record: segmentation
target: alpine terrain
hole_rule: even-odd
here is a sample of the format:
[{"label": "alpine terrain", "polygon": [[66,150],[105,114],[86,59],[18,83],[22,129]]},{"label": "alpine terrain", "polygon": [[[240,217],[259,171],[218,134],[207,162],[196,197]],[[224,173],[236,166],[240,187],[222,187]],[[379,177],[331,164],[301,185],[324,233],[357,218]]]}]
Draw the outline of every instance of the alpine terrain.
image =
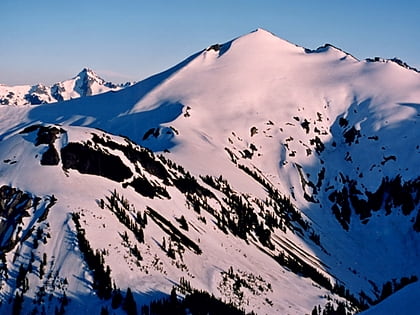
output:
[{"label": "alpine terrain", "polygon": [[[55,85],[39,98],[40,106],[0,106],[0,312],[19,314],[303,314],[412,314],[419,310],[420,244],[420,136],[420,73],[398,59],[386,60],[379,58],[360,60],[329,44],[313,50],[294,45],[262,29],[222,44],[215,44],[191,56],[170,69],[118,91],[102,83],[102,91],[115,90],[92,96],[101,89],[83,89],[82,74],[70,84]],[[61,86],[64,94],[54,96]],[[30,103],[27,96],[18,96]]]},{"label": "alpine terrain", "polygon": [[111,82],[107,82],[96,74],[92,69],[84,68],[79,74],[72,79],[56,83],[49,87],[43,84],[39,84],[32,86],[28,85],[12,86],[0,85],[0,105],[36,105],[46,103],[58,102],[75,98],[99,94],[110,91],[115,91],[124,88],[133,84],[134,83],[129,82],[122,84],[115,84]]}]

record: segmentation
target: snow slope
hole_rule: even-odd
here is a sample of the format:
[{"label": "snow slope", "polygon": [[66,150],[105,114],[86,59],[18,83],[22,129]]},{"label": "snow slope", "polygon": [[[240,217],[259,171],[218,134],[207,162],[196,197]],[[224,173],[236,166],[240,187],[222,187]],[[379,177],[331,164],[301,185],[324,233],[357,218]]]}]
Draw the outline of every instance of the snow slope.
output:
[{"label": "snow slope", "polygon": [[[27,230],[41,228],[52,236],[45,245],[35,248],[27,240],[7,251],[7,263],[17,274],[20,264],[28,266],[32,252],[39,266],[44,253],[55,262],[48,270],[66,279],[65,291],[72,301],[65,309],[72,311],[110,307],[109,301],[94,298],[92,275],[77,245],[77,225],[70,213],[78,213],[92,247],[103,252],[105,264],[110,266],[112,279],[121,290],[132,289],[139,306],[170,292],[173,285],[180,285],[186,278],[193,288],[207,291],[246,310],[262,314],[309,314],[317,304],[323,309],[346,304],[347,311],[355,312],[377,303],[385,296],[383,288],[392,283],[391,294],[419,277],[420,220],[418,159],[420,152],[418,130],[420,98],[420,74],[392,60],[358,60],[330,44],[311,51],[289,43],[261,29],[221,45],[215,45],[195,54],[168,70],[119,91],[31,107],[1,107],[0,129],[1,179],[2,183],[40,197],[48,207],[52,194],[56,200],[46,222],[34,219],[23,223]],[[115,191],[132,205],[126,209],[134,221],[137,211],[148,216],[143,242],[136,240],[135,233],[101,202]],[[24,296],[34,299],[43,280],[37,271],[28,274],[30,287]],[[371,314],[406,293],[409,300],[414,284],[410,284],[370,310]],[[3,280],[2,293],[7,299],[21,291],[12,280]],[[52,308],[60,304],[63,294],[43,284],[57,300],[40,305]],[[161,155],[142,161],[139,144]],[[40,144],[41,133],[52,129],[55,136]],[[201,253],[175,231],[174,226],[200,248]],[[188,231],[181,229],[181,216],[187,221]],[[168,242],[177,249],[173,257]],[[143,260],[135,256],[135,247],[139,250]],[[191,175],[202,188],[197,188]],[[250,214],[243,220],[243,212]]]},{"label": "snow slope", "polygon": [[415,283],[408,286],[400,291],[397,292],[389,298],[385,300],[381,303],[362,313],[362,314],[366,315],[373,314],[387,314],[391,315],[406,314],[414,314],[419,307],[418,294],[420,288],[418,283]]}]

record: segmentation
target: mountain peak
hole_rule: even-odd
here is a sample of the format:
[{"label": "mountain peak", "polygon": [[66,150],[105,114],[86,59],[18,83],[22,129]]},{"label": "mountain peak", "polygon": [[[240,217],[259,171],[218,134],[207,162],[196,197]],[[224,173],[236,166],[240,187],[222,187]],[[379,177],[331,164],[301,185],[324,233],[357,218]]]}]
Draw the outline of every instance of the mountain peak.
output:
[{"label": "mountain peak", "polygon": [[92,69],[85,67],[77,74],[75,78],[80,77],[90,77],[97,78],[101,79]]},{"label": "mountain peak", "polygon": [[133,84],[128,82],[124,84],[115,84],[111,82],[107,82],[93,71],[92,69],[85,67],[75,76],[70,79],[61,81],[49,86],[40,83],[32,86],[5,86],[0,89],[0,105],[36,105],[46,103],[52,103],[90,95],[98,94],[114,90],[118,90]]},{"label": "mountain peak", "polygon": [[249,37],[250,38],[269,39],[281,39],[273,33],[265,29],[261,28],[258,28],[238,38],[245,38]]},{"label": "mountain peak", "polygon": [[258,28],[251,32],[252,33],[257,33],[263,35],[263,34],[275,36],[273,33],[263,28]]},{"label": "mountain peak", "polygon": [[262,28],[257,28],[257,29],[234,40],[234,42],[239,42],[237,41],[245,42],[251,47],[255,46],[256,47],[262,47],[265,49],[269,47],[278,47],[280,44],[285,50],[291,49],[295,49],[299,46],[286,40],[267,30]]}]

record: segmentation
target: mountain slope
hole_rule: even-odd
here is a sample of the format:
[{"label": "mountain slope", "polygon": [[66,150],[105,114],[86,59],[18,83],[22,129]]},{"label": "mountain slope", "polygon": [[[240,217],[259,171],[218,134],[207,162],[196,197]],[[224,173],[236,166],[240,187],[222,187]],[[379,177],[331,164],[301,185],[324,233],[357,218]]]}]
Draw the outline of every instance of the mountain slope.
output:
[{"label": "mountain slope", "polygon": [[[92,248],[99,249],[111,271],[113,282],[122,289],[130,287],[143,294],[152,291],[150,298],[155,299],[155,294],[168,293],[173,283],[179,283],[181,278],[194,288],[209,291],[238,306],[254,305],[255,311],[267,308],[280,312],[288,308],[275,296],[292,284],[297,290],[286,295],[291,306],[299,313],[312,306],[321,296],[329,292],[323,288],[313,287],[310,281],[282,268],[269,254],[263,254],[270,246],[257,255],[258,247],[263,246],[262,236],[254,234],[255,225],[243,234],[234,227],[237,219],[221,216],[224,206],[234,215],[236,206],[230,201],[224,200],[223,196],[249,198],[227,187],[219,192],[199,179],[192,178],[180,167],[163,158],[159,160],[146,150],[137,147],[129,141],[86,128],[41,127],[36,125],[4,141],[2,148],[5,178],[13,178],[11,185],[35,193],[47,205],[28,209],[28,217],[37,219],[25,219],[12,229],[13,233],[2,249],[8,252],[8,273],[31,269],[27,276],[29,286],[27,290],[16,279],[16,286],[22,288],[27,299],[38,299],[40,286],[56,298],[47,307],[59,306],[64,294],[76,302],[68,305],[73,311],[79,307],[78,299],[86,300],[84,308],[97,309],[97,302],[90,302],[86,295],[93,297],[90,287],[95,281],[88,272],[89,263],[80,270],[77,266],[84,265],[78,230],[83,230]],[[5,295],[14,292],[14,282],[3,279]],[[47,147],[58,152],[58,159],[48,159]],[[50,288],[50,276],[63,285]],[[49,180],[42,185],[33,184],[46,176]],[[27,238],[25,231],[38,231]],[[43,267],[44,252],[49,265]],[[306,292],[304,301],[297,292]],[[24,179],[18,174],[32,174]],[[235,284],[239,279],[241,284],[235,290]],[[127,270],[132,271],[132,277],[127,277]],[[232,220],[227,226],[221,221]],[[44,267],[46,279],[40,273]],[[20,158],[8,160],[11,156]]]},{"label": "mountain slope", "polygon": [[[54,301],[38,300],[37,309],[61,307],[72,312],[83,309],[113,308],[108,298],[117,296],[110,283],[124,291],[132,290],[138,307],[170,293],[174,284],[180,298],[202,289],[237,307],[260,314],[286,313],[301,314],[320,310],[357,312],[377,303],[417,279],[420,273],[417,262],[420,243],[420,205],[418,161],[420,144],[416,133],[420,115],[420,75],[394,61],[361,61],[330,45],[311,51],[285,41],[264,30],[258,30],[224,44],[211,46],[168,70],[117,92],[34,107],[3,107],[0,122],[1,179],[4,186],[4,205],[16,198],[14,188],[27,194],[41,205],[20,208],[3,206],[3,252],[9,269],[2,281],[2,294],[10,301],[2,306],[8,311],[24,292],[24,309],[46,289]],[[42,268],[62,285],[53,288],[39,275]],[[71,302],[63,306],[63,296],[69,297]],[[33,246],[45,238],[45,244]],[[44,252],[50,265],[44,264]],[[25,291],[25,277],[30,284]]]},{"label": "mountain slope", "polygon": [[71,79],[56,83],[50,87],[42,84],[38,84],[33,86],[28,85],[16,86],[12,86],[0,85],[0,105],[13,105],[17,106],[28,105],[35,105],[49,103],[59,102],[76,98],[94,95],[111,91],[116,91],[125,87],[132,85],[132,83],[128,82],[124,84],[119,84],[117,85],[110,82],[106,82],[90,69],[84,68],[78,75]]}]

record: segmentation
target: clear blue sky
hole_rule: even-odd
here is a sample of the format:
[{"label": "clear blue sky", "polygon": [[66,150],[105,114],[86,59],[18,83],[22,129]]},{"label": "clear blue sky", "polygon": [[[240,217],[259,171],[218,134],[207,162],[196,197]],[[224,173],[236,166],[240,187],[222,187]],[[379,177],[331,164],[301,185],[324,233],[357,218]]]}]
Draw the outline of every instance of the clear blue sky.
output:
[{"label": "clear blue sky", "polygon": [[328,42],[343,49],[361,59],[377,56],[387,58],[398,57],[416,68],[420,68],[420,1],[414,0],[389,1],[385,0],[296,0],[212,0],[208,1],[190,0],[75,0],[69,1],[53,0],[0,0],[0,84],[32,84],[40,82],[49,84],[75,76],[84,67],[92,68],[105,79],[117,82],[139,80],[166,69],[192,54],[214,43],[222,43],[260,27],[264,28],[293,43],[313,49]]}]

